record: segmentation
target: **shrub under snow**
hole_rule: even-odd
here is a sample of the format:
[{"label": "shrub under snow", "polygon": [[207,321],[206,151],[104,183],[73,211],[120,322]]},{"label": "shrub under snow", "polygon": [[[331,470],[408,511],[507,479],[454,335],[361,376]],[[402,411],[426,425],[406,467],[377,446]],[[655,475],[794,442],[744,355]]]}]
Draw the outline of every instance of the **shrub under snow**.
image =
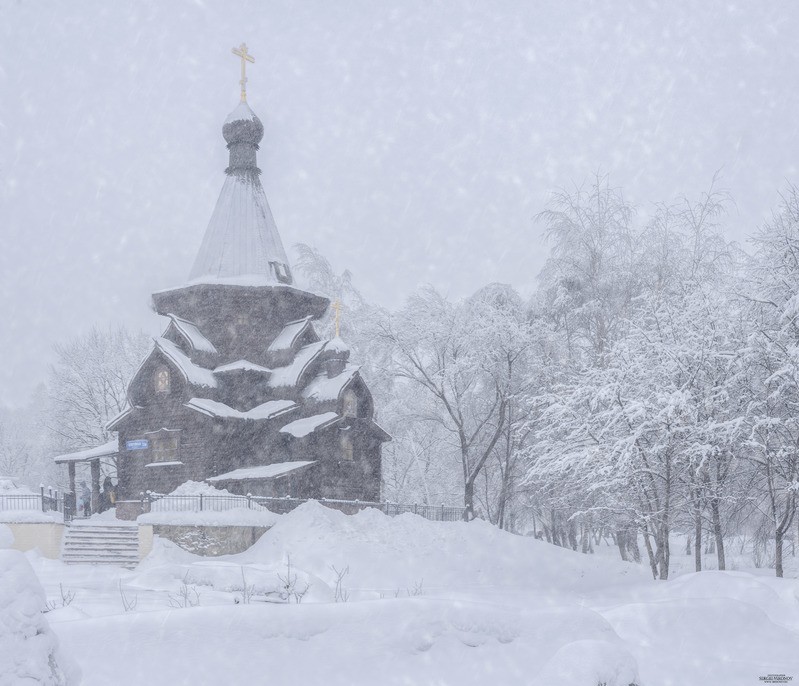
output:
[{"label": "shrub under snow", "polygon": [[[0,549],[0,685],[19,685],[30,684],[59,685],[77,682],[77,676],[70,667],[65,671],[63,657],[59,654],[58,643],[42,611],[45,605],[45,593],[30,564],[21,552],[7,549]],[[12,538],[8,526],[0,525],[0,547],[10,544]]]}]

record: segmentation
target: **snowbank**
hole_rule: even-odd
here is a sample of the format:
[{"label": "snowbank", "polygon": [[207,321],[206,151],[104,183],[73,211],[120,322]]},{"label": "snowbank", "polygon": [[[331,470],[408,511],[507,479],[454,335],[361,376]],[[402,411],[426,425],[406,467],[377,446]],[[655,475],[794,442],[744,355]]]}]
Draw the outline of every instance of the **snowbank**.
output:
[{"label": "snowbank", "polygon": [[[42,611],[45,605],[45,594],[30,564],[22,553],[12,550],[0,549],[0,684],[36,684],[53,685],[77,683],[79,676],[71,662],[65,659],[60,653],[57,639],[51,630]],[[0,525],[0,548],[10,542],[10,532],[7,527]]]},{"label": "snowbank", "polygon": [[0,496],[7,495],[37,495],[28,488],[22,485],[18,485],[11,477],[0,477]]},{"label": "snowbank", "polygon": [[[768,674],[799,674],[796,646],[799,633],[799,582],[735,572],[707,572],[654,583],[645,566],[575,552],[497,530],[484,522],[433,523],[410,514],[392,518],[370,509],[349,517],[312,501],[283,516],[245,553],[214,558],[200,558],[156,537],[152,553],[132,572],[85,567],[80,609],[89,614],[48,614],[60,638],[83,662],[86,684],[261,683],[266,673],[272,686],[323,683],[327,686],[425,684],[566,686],[690,684],[713,686],[749,686]],[[301,603],[286,603],[279,591],[290,561],[295,585],[308,590]],[[81,572],[78,565],[66,568],[53,561],[42,561],[39,568],[67,576],[73,589]],[[120,606],[120,582],[129,598],[138,597],[139,610],[124,614]],[[186,588],[197,603],[176,607],[174,602]],[[249,603],[241,601],[245,585],[253,594]],[[339,590],[335,568],[344,573]]]},{"label": "snowbank", "polygon": [[467,586],[489,590],[497,587],[535,589],[543,592],[586,591],[590,589],[651,579],[642,566],[574,553],[528,537],[522,537],[502,531],[482,520],[470,522],[432,522],[410,513],[390,518],[374,508],[367,508],[354,515],[346,515],[311,500],[284,516],[248,551],[240,555],[241,559],[254,563],[281,559],[290,554],[297,567],[324,578],[332,579],[331,565],[350,568],[349,581],[352,586],[385,593],[414,586],[422,580],[427,590],[442,590]]},{"label": "snowbank", "polygon": [[141,515],[137,519],[138,524],[184,526],[239,526],[268,527],[273,525],[281,516],[264,509],[248,509],[244,507],[230,509],[222,511],[207,510],[199,511],[157,511]]},{"label": "snowbank", "polygon": [[238,497],[224,489],[216,488],[204,482],[186,481],[175,489],[168,495],[177,496],[219,496]]},{"label": "snowbank", "polygon": [[63,514],[55,511],[42,512],[41,510],[31,509],[25,509],[17,510],[12,509],[8,510],[0,510],[0,522],[11,523],[63,523]]}]

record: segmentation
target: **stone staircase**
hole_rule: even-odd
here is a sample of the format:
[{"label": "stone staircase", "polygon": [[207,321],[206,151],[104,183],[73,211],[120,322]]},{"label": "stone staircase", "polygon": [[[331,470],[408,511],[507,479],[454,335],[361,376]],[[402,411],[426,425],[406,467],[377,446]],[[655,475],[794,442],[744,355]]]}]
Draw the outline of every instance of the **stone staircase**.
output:
[{"label": "stone staircase", "polygon": [[139,561],[138,534],[138,525],[92,523],[88,522],[74,522],[65,528],[65,532],[62,549],[62,559],[65,563],[76,564],[94,564],[111,565],[131,568],[137,565]]}]

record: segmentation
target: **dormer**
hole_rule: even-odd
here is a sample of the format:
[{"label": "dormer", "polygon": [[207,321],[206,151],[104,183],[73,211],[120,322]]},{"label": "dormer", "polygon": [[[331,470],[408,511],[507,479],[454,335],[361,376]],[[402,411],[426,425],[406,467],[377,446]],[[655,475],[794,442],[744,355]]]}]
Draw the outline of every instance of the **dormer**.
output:
[{"label": "dormer", "polygon": [[217,382],[212,372],[196,364],[173,342],[164,338],[156,338],[154,347],[136,372],[128,388],[128,400],[132,406],[142,406],[174,400],[182,400],[188,396],[190,390],[201,388],[206,390],[216,388]]},{"label": "dormer", "polygon": [[180,348],[182,352],[190,358],[199,362],[210,362],[219,355],[216,347],[206,338],[195,324],[173,314],[167,314],[170,321],[161,338],[170,341]]},{"label": "dormer", "polygon": [[300,349],[320,340],[311,323],[312,316],[304,318],[287,323],[270,344],[267,349],[274,366],[285,366]]}]

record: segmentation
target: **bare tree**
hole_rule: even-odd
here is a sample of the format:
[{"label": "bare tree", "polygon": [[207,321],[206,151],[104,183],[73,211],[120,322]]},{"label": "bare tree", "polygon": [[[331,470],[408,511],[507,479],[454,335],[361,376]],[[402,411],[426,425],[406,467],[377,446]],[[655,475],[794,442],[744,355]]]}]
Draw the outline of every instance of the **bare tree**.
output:
[{"label": "bare tree", "polygon": [[109,441],[112,435],[106,429],[107,422],[127,406],[126,390],[129,382],[148,350],[150,343],[146,336],[118,327],[105,330],[94,328],[86,334],[66,343],[56,346],[57,362],[51,369],[49,382],[51,415],[50,427],[60,450],[78,450]]},{"label": "bare tree", "polygon": [[508,417],[508,405],[523,383],[523,363],[529,348],[528,326],[519,297],[509,287],[493,286],[483,290],[467,301],[452,304],[431,288],[425,289],[410,298],[405,308],[394,316],[383,321],[378,335],[395,351],[393,369],[396,376],[421,389],[432,401],[436,411],[430,418],[449,433],[460,457],[463,486],[463,499],[467,519],[475,516],[475,483],[502,436]]}]

